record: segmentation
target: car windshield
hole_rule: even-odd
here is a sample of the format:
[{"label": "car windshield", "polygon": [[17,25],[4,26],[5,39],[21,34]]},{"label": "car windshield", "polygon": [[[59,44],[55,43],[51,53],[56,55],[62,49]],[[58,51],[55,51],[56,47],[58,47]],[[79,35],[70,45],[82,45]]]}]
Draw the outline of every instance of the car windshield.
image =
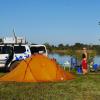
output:
[{"label": "car windshield", "polygon": [[46,51],[44,46],[41,46],[37,47],[30,47],[31,52],[32,54],[37,53],[45,53]]},{"label": "car windshield", "polygon": [[24,53],[26,51],[25,46],[14,46],[14,53],[18,54],[19,53]]},{"label": "car windshield", "polygon": [[0,54],[8,54],[12,52],[11,49],[12,51],[11,46],[0,46]]}]

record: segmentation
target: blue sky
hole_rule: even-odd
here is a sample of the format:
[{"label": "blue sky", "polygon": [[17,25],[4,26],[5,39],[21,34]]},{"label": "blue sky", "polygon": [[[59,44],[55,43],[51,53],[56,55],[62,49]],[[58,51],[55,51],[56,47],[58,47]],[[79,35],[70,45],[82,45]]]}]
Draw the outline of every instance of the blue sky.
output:
[{"label": "blue sky", "polygon": [[12,32],[13,28],[14,28],[17,35],[20,36],[25,36],[30,42],[41,44],[47,42],[51,44],[55,44],[55,45],[60,43],[67,44],[73,44],[77,42],[84,43],[88,43],[88,44],[92,43],[96,44],[100,44],[99,37],[100,39],[100,27],[98,24],[98,23],[100,20],[100,0],[0,0],[0,37],[11,36],[12,36]]}]

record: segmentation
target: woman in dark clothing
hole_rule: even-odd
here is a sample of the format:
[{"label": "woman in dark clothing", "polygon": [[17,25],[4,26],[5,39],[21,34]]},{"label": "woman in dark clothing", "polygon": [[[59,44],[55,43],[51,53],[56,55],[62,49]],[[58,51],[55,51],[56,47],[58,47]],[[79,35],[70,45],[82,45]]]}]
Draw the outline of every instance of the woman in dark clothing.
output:
[{"label": "woman in dark clothing", "polygon": [[9,64],[13,59],[14,54],[13,45],[10,50],[8,58],[5,65],[5,71],[8,71],[8,66]]}]

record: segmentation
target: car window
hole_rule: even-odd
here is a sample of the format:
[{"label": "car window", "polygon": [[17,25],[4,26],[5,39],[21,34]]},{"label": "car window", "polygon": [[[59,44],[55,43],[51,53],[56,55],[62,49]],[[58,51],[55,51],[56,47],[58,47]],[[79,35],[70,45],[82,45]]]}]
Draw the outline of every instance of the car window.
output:
[{"label": "car window", "polygon": [[24,53],[26,51],[25,46],[14,46],[14,53]]},{"label": "car window", "polygon": [[11,46],[0,46],[0,54],[10,54],[12,51],[11,52],[12,48]]},{"label": "car window", "polygon": [[30,47],[31,52],[32,54],[41,52],[41,50],[43,54],[44,53],[46,52],[45,47],[41,46],[39,47]]}]

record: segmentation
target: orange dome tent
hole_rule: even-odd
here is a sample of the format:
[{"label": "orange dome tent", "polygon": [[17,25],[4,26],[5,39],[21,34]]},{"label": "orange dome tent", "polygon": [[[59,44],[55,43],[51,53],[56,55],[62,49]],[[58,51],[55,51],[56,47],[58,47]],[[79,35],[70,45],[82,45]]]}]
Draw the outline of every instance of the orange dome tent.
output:
[{"label": "orange dome tent", "polygon": [[71,73],[67,72],[66,72],[54,61],[45,56],[37,54],[38,55],[34,55],[29,58],[28,58],[24,60],[13,70],[7,74],[0,78],[0,81],[8,81],[23,82],[50,82],[61,81],[73,79],[74,77]]}]

